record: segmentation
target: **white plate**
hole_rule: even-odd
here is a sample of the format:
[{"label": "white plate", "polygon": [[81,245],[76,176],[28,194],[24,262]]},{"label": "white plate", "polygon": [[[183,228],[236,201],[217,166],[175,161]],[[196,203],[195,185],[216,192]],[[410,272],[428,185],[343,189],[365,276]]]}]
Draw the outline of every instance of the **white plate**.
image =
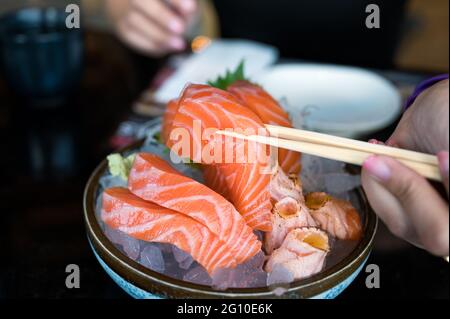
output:
[{"label": "white plate", "polygon": [[398,117],[401,110],[401,97],[395,87],[389,82],[377,74],[360,68],[330,65],[310,64],[286,64],[273,66],[253,79],[261,85],[276,98],[280,100],[286,99],[287,107],[296,125],[300,126],[299,117],[304,114],[301,125],[306,129],[313,130],[342,136],[355,137],[370,133],[388,126]]}]

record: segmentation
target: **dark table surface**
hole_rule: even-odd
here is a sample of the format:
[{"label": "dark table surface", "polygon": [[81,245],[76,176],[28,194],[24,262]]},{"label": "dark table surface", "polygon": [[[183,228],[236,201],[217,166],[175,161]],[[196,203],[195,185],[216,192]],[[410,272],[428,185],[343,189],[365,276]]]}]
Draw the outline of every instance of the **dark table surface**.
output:
[{"label": "dark table surface", "polygon": [[[0,77],[0,131],[1,145],[0,168],[2,179],[0,186],[0,242],[2,253],[0,268],[0,298],[127,298],[126,294],[110,279],[97,262],[88,245],[82,217],[82,195],[84,186],[90,173],[105,155],[112,151],[109,142],[119,123],[130,118],[131,104],[142,87],[134,74],[133,57],[110,38],[90,34],[87,39],[87,55],[84,78],[80,87],[62,107],[55,109],[34,109],[29,107],[9,90],[4,81]],[[343,299],[424,297],[449,298],[449,273],[448,263],[421,250],[394,238],[382,225],[377,235],[374,251],[369,259],[369,263],[378,264],[381,274],[381,289],[368,289],[365,285],[366,276],[363,272],[339,298]],[[384,72],[382,74],[407,91],[424,76],[402,72]],[[77,264],[81,271],[81,288],[68,290],[65,285],[67,264]],[[392,130],[393,126],[373,135],[381,139],[386,138]]]}]

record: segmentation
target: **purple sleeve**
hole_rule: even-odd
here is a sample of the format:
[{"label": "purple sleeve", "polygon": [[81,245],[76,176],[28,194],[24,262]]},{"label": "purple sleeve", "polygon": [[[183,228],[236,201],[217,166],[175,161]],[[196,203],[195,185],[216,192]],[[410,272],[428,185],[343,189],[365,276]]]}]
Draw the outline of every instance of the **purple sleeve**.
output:
[{"label": "purple sleeve", "polygon": [[436,83],[449,78],[449,74],[442,74],[428,79],[424,81],[418,85],[413,93],[407,100],[405,105],[404,110],[408,109],[414,102],[419,95],[428,88],[435,84]]}]

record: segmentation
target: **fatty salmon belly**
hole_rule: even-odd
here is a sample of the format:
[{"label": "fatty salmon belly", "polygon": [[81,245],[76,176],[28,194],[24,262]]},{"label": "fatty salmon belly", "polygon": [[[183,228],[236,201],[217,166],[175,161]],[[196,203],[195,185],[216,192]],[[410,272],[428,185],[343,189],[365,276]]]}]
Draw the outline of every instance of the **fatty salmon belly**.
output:
[{"label": "fatty salmon belly", "polygon": [[178,104],[179,100],[178,99],[174,99],[169,101],[167,105],[166,110],[163,117],[161,129],[161,137],[163,142],[165,143],[169,140],[171,131],[172,131],[172,126],[173,120],[175,116],[178,111]]},{"label": "fatty salmon belly", "polygon": [[266,253],[270,255],[273,251],[281,246],[287,235],[293,229],[305,227],[312,227],[317,226],[304,203],[300,203],[291,197],[286,197],[279,201],[274,205],[272,218],[273,222],[272,231],[264,233],[264,245]]},{"label": "fatty salmon belly", "polygon": [[214,234],[206,227],[193,219],[189,217],[158,205],[148,202],[134,195],[127,188],[109,188],[104,191],[101,215],[102,220],[110,227],[123,232],[136,239],[152,242],[169,243],[188,253],[211,274],[216,270],[220,268],[224,268],[235,267],[237,263],[232,253],[226,245]]},{"label": "fatty salmon belly", "polygon": [[[220,179],[224,179],[227,186],[224,192],[251,228],[268,232],[271,228],[271,207],[269,186],[271,175],[266,172],[271,162],[267,154],[268,148],[264,145],[241,140],[226,139],[222,136],[211,136],[205,139],[204,134],[206,130],[228,129],[239,130],[245,134],[269,134],[258,116],[246,107],[242,106],[237,98],[228,92],[205,85],[189,85],[184,91],[180,100],[178,112],[174,119],[173,128],[181,128],[188,132],[192,148],[191,159],[195,161],[200,160],[204,164],[214,165]],[[224,148],[218,160],[211,162],[206,162],[202,156],[200,150],[212,142]],[[194,123],[201,123],[201,127],[198,132],[194,130]],[[171,148],[178,142],[170,140],[168,144]],[[237,152],[241,147],[245,150],[244,154]],[[226,155],[231,152],[231,157]]]},{"label": "fatty salmon belly", "polygon": [[326,257],[329,251],[328,236],[322,231],[315,228],[298,228],[291,231],[286,237],[281,247],[275,250],[270,256],[266,265],[265,270],[270,273],[276,265],[281,265],[293,275],[295,280],[297,280],[309,277],[319,272],[324,268]]},{"label": "fatty salmon belly", "polygon": [[190,217],[201,223],[206,227],[228,246],[238,263],[242,263],[257,254],[261,249],[261,243],[254,234],[252,230],[230,202],[206,186],[178,172],[162,159],[151,153],[138,153],[136,157],[129,175],[128,184],[129,189],[132,193],[141,198]]},{"label": "fatty salmon belly", "polygon": [[312,216],[320,228],[326,231],[334,237],[344,240],[359,240],[362,235],[362,226],[360,217],[357,211],[350,202],[338,199],[321,192],[306,194],[306,204],[310,210]]},{"label": "fatty salmon belly", "polygon": [[[267,92],[262,87],[247,81],[237,81],[228,87],[228,91],[240,99],[244,105],[251,109],[256,114],[257,114],[264,124],[268,124],[287,127],[292,127],[292,123],[288,115],[277,101]],[[301,167],[301,153],[283,149],[279,149],[278,152],[279,163],[283,170],[288,174],[290,173],[299,174]]]}]

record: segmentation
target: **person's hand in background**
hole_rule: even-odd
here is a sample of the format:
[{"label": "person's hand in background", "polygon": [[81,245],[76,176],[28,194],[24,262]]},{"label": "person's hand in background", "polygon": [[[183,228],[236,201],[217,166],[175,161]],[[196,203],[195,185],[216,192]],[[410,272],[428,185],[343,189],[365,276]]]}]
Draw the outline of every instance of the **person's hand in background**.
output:
[{"label": "person's hand in background", "polygon": [[184,37],[189,25],[196,16],[198,5],[197,0],[106,0],[107,11],[115,27],[120,38],[128,45],[144,54],[152,56],[161,56],[171,52],[183,50],[186,45]]},{"label": "person's hand in background", "polygon": [[429,153],[438,154],[439,165],[443,182],[447,192],[447,200],[441,197],[429,182],[417,173],[391,158],[383,156],[373,156],[367,159],[363,166],[362,177],[362,183],[371,206],[394,234],[438,256],[449,256],[449,208],[448,204],[449,156],[449,102],[448,98],[449,90],[449,84],[447,80],[439,82],[420,94],[408,111],[404,115],[392,136],[388,140],[387,144],[407,149]]}]

